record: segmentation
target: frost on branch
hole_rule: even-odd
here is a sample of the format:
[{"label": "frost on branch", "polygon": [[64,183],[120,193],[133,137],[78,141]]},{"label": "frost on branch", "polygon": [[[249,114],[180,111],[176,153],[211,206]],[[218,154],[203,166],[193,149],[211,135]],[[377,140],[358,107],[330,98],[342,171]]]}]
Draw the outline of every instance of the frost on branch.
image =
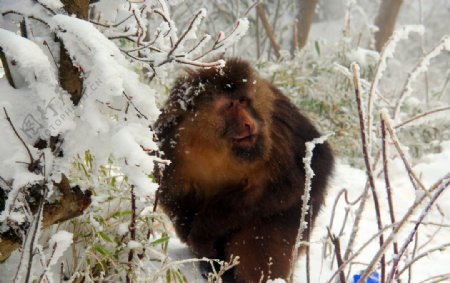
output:
[{"label": "frost on branch", "polygon": [[400,40],[408,38],[409,34],[413,32],[419,33],[421,36],[425,30],[424,26],[420,25],[408,25],[400,28],[394,31],[393,34],[385,44],[381,52],[376,69],[372,84],[369,91],[367,111],[367,122],[368,142],[369,150],[371,146],[372,134],[372,113],[374,97],[378,90],[378,86],[381,79],[387,67],[387,60],[394,57],[394,53],[397,46]]},{"label": "frost on branch", "polygon": [[409,74],[408,78],[404,85],[403,90],[398,99],[395,106],[394,113],[394,118],[398,118],[396,117],[405,98],[411,94],[412,90],[412,84],[418,77],[422,73],[426,72],[430,64],[431,60],[440,54],[445,50],[450,52],[450,36],[446,35],[441,40],[431,51],[424,55],[415,67]]},{"label": "frost on branch", "polygon": [[317,138],[316,138],[311,141],[305,143],[306,151],[304,159],[303,157],[303,162],[305,169],[305,184],[304,193],[302,197],[302,205],[300,225],[296,241],[296,247],[300,247],[302,239],[304,232],[307,228],[307,224],[306,217],[309,211],[309,204],[311,187],[313,178],[315,174],[311,166],[312,162],[313,155],[313,151],[317,144],[323,144],[328,138],[333,133],[329,133]]},{"label": "frost on branch", "polygon": [[[238,19],[230,32],[218,32],[216,37],[206,34],[200,34],[200,26],[207,15],[206,9],[199,9],[185,26],[179,31],[171,17],[167,4],[163,1],[156,1],[159,3],[155,6],[139,3],[131,3],[128,12],[123,11],[117,14],[116,24],[107,24],[100,14],[99,19],[95,24],[107,34],[108,38],[124,40],[125,44],[120,44],[122,53],[141,64],[147,71],[147,75],[150,80],[156,77],[163,80],[167,75],[168,69],[173,63],[203,67],[219,67],[224,65],[224,61],[218,58],[232,45],[238,41],[248,31],[249,23],[246,18]],[[123,25],[135,22],[136,29],[126,29]],[[146,28],[151,25],[152,29]]]}]

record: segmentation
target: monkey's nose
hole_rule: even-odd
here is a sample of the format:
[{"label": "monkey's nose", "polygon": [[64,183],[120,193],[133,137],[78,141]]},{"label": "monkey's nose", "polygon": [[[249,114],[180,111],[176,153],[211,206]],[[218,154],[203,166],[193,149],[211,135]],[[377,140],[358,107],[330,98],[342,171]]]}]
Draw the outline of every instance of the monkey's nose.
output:
[{"label": "monkey's nose", "polygon": [[251,135],[252,135],[256,133],[256,127],[254,123],[244,123],[244,127],[250,136]]}]

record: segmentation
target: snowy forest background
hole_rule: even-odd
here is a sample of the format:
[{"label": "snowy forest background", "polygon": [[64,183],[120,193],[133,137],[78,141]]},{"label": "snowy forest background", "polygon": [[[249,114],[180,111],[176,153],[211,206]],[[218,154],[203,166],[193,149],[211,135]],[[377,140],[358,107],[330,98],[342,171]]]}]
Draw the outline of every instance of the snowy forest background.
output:
[{"label": "snowy forest background", "polygon": [[154,205],[157,180],[152,174],[153,167],[165,164],[153,139],[152,126],[176,76],[186,67],[216,67],[225,63],[220,57],[239,56],[254,63],[259,73],[282,89],[324,132],[333,132],[329,140],[339,158],[325,207],[309,240],[309,251],[296,265],[293,282],[354,282],[355,274],[380,276],[379,282],[449,282],[450,232],[450,151],[450,2],[446,0],[403,0],[392,37],[382,47],[377,44],[375,23],[385,1],[353,0],[319,1],[307,41],[299,35],[304,24],[295,20],[302,1],[265,0],[258,4],[254,1],[215,0],[211,1],[171,0],[128,1],[122,0],[79,1],[39,0],[0,0],[0,53],[3,66],[0,72],[0,282],[220,282],[220,274],[236,262],[226,263],[207,279],[202,279],[197,266],[198,262],[176,238],[168,220]]}]

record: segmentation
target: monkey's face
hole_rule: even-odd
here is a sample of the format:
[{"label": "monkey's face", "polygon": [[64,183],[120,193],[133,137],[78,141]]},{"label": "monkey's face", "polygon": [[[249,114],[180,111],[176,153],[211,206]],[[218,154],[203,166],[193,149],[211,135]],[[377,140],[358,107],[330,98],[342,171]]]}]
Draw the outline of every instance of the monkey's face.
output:
[{"label": "monkey's face", "polygon": [[241,159],[250,161],[259,157],[263,152],[263,143],[261,135],[261,129],[263,124],[252,105],[252,98],[247,95],[238,96],[220,95],[213,100],[213,107],[215,114],[220,121],[221,119],[222,128],[220,132],[220,138],[225,139],[231,148],[234,155]]}]

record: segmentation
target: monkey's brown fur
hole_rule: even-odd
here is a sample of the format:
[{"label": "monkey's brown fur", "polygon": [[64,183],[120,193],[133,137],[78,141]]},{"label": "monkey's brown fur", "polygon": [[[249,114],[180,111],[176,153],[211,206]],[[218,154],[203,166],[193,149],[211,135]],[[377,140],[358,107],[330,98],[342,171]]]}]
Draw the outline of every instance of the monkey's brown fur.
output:
[{"label": "monkey's brown fur", "polygon": [[[293,251],[300,220],[301,200],[304,191],[305,173],[302,159],[305,155],[305,142],[321,136],[310,121],[272,84],[258,77],[248,63],[238,59],[230,59],[224,68],[192,71],[177,81],[156,125],[163,153],[172,163],[164,169],[159,192],[160,205],[172,220],[179,238],[186,243],[197,256],[227,260],[232,255],[240,257],[240,263],[227,277],[229,282],[260,282],[260,279],[281,278],[288,280],[291,274]],[[333,156],[329,145],[325,143],[314,148],[312,165],[315,175],[312,182],[311,199],[313,221],[324,201],[325,188],[333,166]],[[256,140],[241,131],[255,133]]]}]

